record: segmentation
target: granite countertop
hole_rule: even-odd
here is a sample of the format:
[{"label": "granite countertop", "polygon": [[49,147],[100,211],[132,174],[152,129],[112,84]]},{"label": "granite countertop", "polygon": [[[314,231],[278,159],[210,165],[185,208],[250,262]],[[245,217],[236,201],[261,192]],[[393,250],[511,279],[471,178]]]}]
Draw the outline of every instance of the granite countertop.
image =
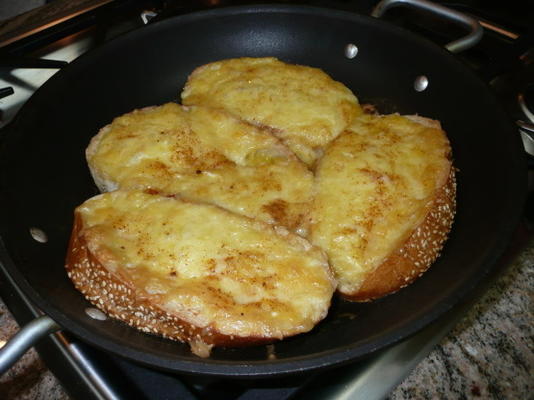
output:
[{"label": "granite countertop", "polygon": [[447,398],[448,399],[532,399],[534,391],[534,241],[532,237],[521,252],[512,261],[508,267],[460,322],[412,372],[408,378],[391,394],[390,400]]},{"label": "granite countertop", "polygon": [[[534,239],[531,238],[498,279],[452,331],[436,347],[389,396],[390,400],[447,398],[452,399],[531,399],[534,391]],[[31,350],[10,371],[0,378],[0,398],[5,400],[16,399],[69,399],[68,395],[39,358],[35,351]],[[19,329],[4,304],[0,302],[0,340],[5,340]]]}]

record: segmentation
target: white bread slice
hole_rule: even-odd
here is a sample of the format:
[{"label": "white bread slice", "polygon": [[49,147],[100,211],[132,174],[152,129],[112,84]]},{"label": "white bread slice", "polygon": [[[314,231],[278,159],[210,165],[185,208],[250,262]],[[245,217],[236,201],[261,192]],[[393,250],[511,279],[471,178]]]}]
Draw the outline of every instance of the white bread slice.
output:
[{"label": "white bread slice", "polygon": [[450,231],[455,211],[455,176],[450,157],[451,149],[446,136],[437,122],[422,117],[393,115],[363,115],[355,120],[349,130],[332,142],[317,167],[316,194],[312,211],[311,241],[326,251],[339,283],[338,290],[344,297],[359,301],[371,300],[394,292],[410,283],[424,272],[436,259]]},{"label": "white bread slice", "polygon": [[336,81],[319,69],[306,66],[288,64],[273,58],[239,58],[219,61],[201,66],[192,72],[181,95],[183,104],[188,105],[201,105],[224,109],[244,120],[259,126],[267,127],[277,136],[304,162],[311,168],[322,153],[323,147],[342,132],[361,111],[357,98],[346,86]]},{"label": "white bread slice", "polygon": [[118,189],[147,189],[165,194],[178,194],[191,200],[212,203],[238,213],[274,224],[282,225],[290,229],[305,232],[308,221],[308,212],[312,194],[313,174],[295,156],[292,152],[270,133],[237,119],[222,111],[203,107],[183,107],[173,102],[159,106],[136,110],[116,118],[92,139],[86,151],[87,159],[93,178],[102,192]]},{"label": "white bread slice", "polygon": [[66,265],[69,277],[86,298],[109,315],[143,331],[190,343],[193,351],[203,357],[208,356],[212,346],[236,346],[270,342],[309,331],[326,316],[336,286],[323,252],[298,235],[262,222],[232,213],[215,206],[191,203],[180,199],[136,191],[119,190],[94,197],[77,208]]}]

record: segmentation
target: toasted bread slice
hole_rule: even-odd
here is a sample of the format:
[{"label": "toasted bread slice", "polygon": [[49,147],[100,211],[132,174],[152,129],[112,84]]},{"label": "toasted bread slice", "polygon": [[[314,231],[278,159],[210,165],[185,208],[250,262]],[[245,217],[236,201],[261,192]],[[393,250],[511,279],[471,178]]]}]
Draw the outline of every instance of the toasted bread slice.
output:
[{"label": "toasted bread slice", "polygon": [[332,79],[320,69],[304,66],[287,64],[274,58],[240,58],[220,61],[204,65],[196,69],[190,76],[182,93],[182,100],[184,105],[203,105],[227,110],[240,118],[257,125],[269,127],[275,135],[282,139],[295,154],[310,167],[322,153],[323,147],[342,132],[361,111],[357,98],[348,88]]},{"label": "toasted bread slice", "polygon": [[133,111],[117,118],[109,125],[103,128],[92,140],[86,152],[89,167],[97,185],[102,192],[118,189],[149,189],[165,194],[179,194],[183,197],[196,201],[212,203],[238,213],[305,233],[309,219],[308,214],[312,193],[313,175],[278,138],[266,131],[239,120],[222,111],[203,107],[183,107],[173,102],[164,105]]},{"label": "toasted bread slice", "polygon": [[335,285],[324,253],[303,238],[278,227],[229,212],[213,205],[191,203],[180,199],[141,192],[120,190],[100,195],[88,200],[76,209],[74,226],[66,264],[69,277],[86,298],[109,315],[143,331],[190,343],[194,352],[201,356],[207,356],[212,346],[233,346],[270,342],[308,331],[326,316]]},{"label": "toasted bread slice", "polygon": [[424,272],[437,257],[451,227],[455,209],[455,183],[448,140],[438,123],[421,117],[363,115],[355,120],[347,132],[338,137],[327,149],[317,168],[316,195],[312,212],[311,241],[326,251],[339,283],[338,290],[345,297],[360,301],[370,300],[391,293],[408,284]]}]

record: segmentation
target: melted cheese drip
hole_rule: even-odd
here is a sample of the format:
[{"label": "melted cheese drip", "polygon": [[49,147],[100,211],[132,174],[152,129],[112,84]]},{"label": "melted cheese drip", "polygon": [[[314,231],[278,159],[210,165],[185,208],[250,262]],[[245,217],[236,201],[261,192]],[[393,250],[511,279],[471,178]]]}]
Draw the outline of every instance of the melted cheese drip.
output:
[{"label": "melted cheese drip", "polygon": [[342,131],[361,111],[357,100],[350,90],[340,83],[333,80],[321,70],[305,66],[286,64],[274,58],[241,58],[221,61],[205,65],[195,70],[189,79],[182,93],[183,103],[190,105],[199,104],[224,109],[252,123],[270,127],[295,153],[305,164],[312,165],[317,159],[322,147],[339,135]]},{"label": "melted cheese drip", "polygon": [[184,108],[173,102],[164,105],[135,111],[117,118],[94,138],[86,153],[95,180],[107,182],[99,187],[104,191],[120,188],[135,189],[151,189],[170,194],[179,194],[188,199],[216,204],[232,211],[272,223],[282,224],[292,229],[306,229],[307,215],[312,193],[313,175],[294,155],[271,134],[234,118],[223,112],[202,107]]},{"label": "melted cheese drip", "polygon": [[346,293],[356,292],[365,275],[375,269],[392,251],[398,247],[424,218],[428,210],[427,205],[437,189],[444,184],[448,176],[451,164],[448,158],[450,150],[445,134],[441,129],[425,126],[398,115],[380,117],[366,115],[357,119],[348,132],[336,139],[327,150],[317,169],[317,192],[312,213],[311,241],[326,250],[339,282],[339,290]]},{"label": "melted cheese drip", "polygon": [[138,192],[118,191],[94,197],[79,207],[89,248],[102,262],[107,269],[133,283],[138,298],[147,297],[164,309],[198,327],[214,329],[226,335],[280,338],[309,330],[326,315],[335,286],[325,256],[301,237],[288,233],[281,235],[270,225],[228,212],[214,206],[184,202],[176,199]]}]

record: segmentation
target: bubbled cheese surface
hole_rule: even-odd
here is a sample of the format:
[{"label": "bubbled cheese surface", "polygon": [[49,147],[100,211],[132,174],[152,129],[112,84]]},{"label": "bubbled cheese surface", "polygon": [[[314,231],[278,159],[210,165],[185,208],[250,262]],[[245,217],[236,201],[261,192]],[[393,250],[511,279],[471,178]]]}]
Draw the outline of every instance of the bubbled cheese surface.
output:
[{"label": "bubbled cheese surface", "polygon": [[342,131],[361,111],[358,101],[352,92],[342,84],[335,81],[319,69],[306,66],[286,64],[274,58],[240,58],[220,61],[202,66],[191,74],[182,93],[182,100],[185,105],[198,104],[225,109],[244,120],[271,128],[274,134],[281,138],[302,161],[309,165],[313,164],[321,153],[322,148]]},{"label": "bubbled cheese surface", "polygon": [[183,107],[174,103],[137,110],[117,118],[93,139],[87,151],[88,162],[94,177],[103,192],[119,188],[150,189],[169,194],[179,194],[191,200],[213,203],[232,211],[272,223],[281,224],[291,229],[305,229],[312,194],[313,174],[278,139],[269,133],[217,110],[203,107]]},{"label": "bubbled cheese surface", "polygon": [[326,315],[335,286],[324,254],[304,239],[285,230],[276,229],[270,225],[228,212],[215,206],[185,202],[180,200],[134,191],[121,190],[97,196],[87,201],[78,208],[83,224],[88,247],[92,253],[97,255],[108,270],[134,285],[138,297],[150,297],[152,302],[169,312],[198,327],[209,327],[223,334],[247,337],[281,337],[307,331]]},{"label": "bubbled cheese surface", "polygon": [[443,131],[437,127],[426,126],[399,115],[379,116],[366,115],[357,119],[348,130],[329,146],[317,169],[316,192],[312,215],[311,241],[326,251],[339,283],[339,290],[343,293],[353,293],[357,291],[366,275],[379,266],[391,252],[400,246],[427,215],[429,203],[438,188],[444,185],[449,175],[450,167],[449,155],[450,149],[448,141]]}]

